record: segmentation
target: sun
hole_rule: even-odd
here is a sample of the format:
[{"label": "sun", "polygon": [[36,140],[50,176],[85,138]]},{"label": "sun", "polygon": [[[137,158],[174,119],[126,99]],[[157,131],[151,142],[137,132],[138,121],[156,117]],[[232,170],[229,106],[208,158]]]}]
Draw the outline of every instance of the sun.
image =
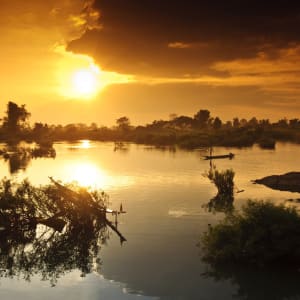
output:
[{"label": "sun", "polygon": [[121,84],[134,82],[134,79],[131,75],[121,74],[114,72],[103,71],[95,62],[93,58],[86,55],[70,53],[63,47],[56,47],[55,51],[59,56],[60,59],[57,62],[57,66],[54,72],[55,76],[54,85],[55,92],[67,99],[86,100],[90,100],[94,99],[108,86],[115,84]]},{"label": "sun", "polygon": [[88,68],[90,69],[82,69],[74,71],[72,75],[71,81],[71,85],[72,93],[73,93],[75,97],[84,98],[89,98],[95,95],[96,95],[100,88],[100,80],[99,71],[98,73],[96,69]]},{"label": "sun", "polygon": [[71,66],[73,65],[63,67],[59,74],[59,82],[60,80],[59,90],[60,94],[68,98],[83,100],[94,99],[98,94],[104,87],[103,75],[100,69],[96,64],[90,63],[89,65],[75,66],[77,65]]},{"label": "sun", "polygon": [[97,80],[95,74],[88,70],[82,70],[75,72],[72,79],[73,86],[75,91],[80,95],[89,95],[94,93],[97,87]]}]

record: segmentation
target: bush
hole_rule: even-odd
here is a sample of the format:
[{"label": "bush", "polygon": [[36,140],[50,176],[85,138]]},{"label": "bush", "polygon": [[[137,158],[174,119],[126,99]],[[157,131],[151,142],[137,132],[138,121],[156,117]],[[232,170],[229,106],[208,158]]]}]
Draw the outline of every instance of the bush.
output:
[{"label": "bush", "polygon": [[299,267],[300,259],[300,218],[295,209],[273,204],[269,202],[257,202],[249,200],[243,208],[241,212],[235,212],[226,216],[222,222],[206,231],[201,238],[201,244],[203,251],[203,259],[213,264],[223,263],[254,264],[260,266],[271,265],[275,263],[292,264]]},{"label": "bush", "polygon": [[223,171],[219,171],[214,167],[209,170],[208,174],[203,175],[212,181],[210,182],[214,183],[218,191],[216,196],[211,199],[204,207],[208,209],[208,211],[215,213],[216,212],[222,212],[229,213],[233,210],[234,194],[234,175],[235,175],[233,170],[229,169]]}]

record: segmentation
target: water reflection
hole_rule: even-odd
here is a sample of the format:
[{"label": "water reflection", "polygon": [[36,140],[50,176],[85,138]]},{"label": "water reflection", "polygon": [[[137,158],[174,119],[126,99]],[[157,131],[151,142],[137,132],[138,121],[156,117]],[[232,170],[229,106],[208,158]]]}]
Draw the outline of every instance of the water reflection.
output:
[{"label": "water reflection", "polygon": [[88,140],[82,140],[80,141],[70,145],[68,148],[68,149],[73,150],[85,149],[89,149],[93,146],[91,146],[91,142]]},{"label": "water reflection", "polygon": [[237,287],[236,293],[232,298],[247,300],[263,300],[267,299],[278,300],[289,300],[300,299],[299,280],[299,271],[288,270],[280,268],[268,269],[261,269],[243,268],[231,265],[225,266],[211,266],[210,269],[202,275],[206,278],[212,278],[218,282],[229,281]]},{"label": "water reflection", "polygon": [[70,181],[73,181],[77,183],[81,186],[97,188],[100,188],[104,190],[114,186],[118,187],[131,185],[133,183],[130,177],[115,175],[111,175],[107,173],[98,165],[92,161],[88,160],[73,160],[64,164],[60,175],[61,178],[66,178]]},{"label": "water reflection", "polygon": [[[199,151],[189,152],[179,150],[175,153],[154,149],[150,152],[142,145],[131,145],[130,151],[125,155],[120,151],[113,152],[114,143],[105,143],[91,142],[88,149],[81,148],[74,151],[69,150],[70,144],[62,143],[54,145],[58,155],[55,160],[41,159],[32,161],[25,173],[20,174],[19,178],[28,177],[36,184],[44,184],[48,182],[48,176],[51,175],[64,181],[72,181],[74,170],[79,163],[91,165],[105,178],[97,180],[97,186],[109,193],[113,208],[118,208],[121,202],[129,213],[122,218],[121,229],[129,242],[122,247],[119,246],[119,238],[113,234],[109,241],[109,247],[102,247],[100,256],[103,262],[101,273],[108,281],[120,282],[129,292],[158,297],[160,299],[232,299],[232,294],[236,292],[238,284],[233,285],[227,280],[215,282],[213,276],[204,278],[200,276],[206,266],[199,257],[199,250],[195,246],[202,231],[207,230],[207,223],[214,224],[223,218],[223,214],[212,214],[202,209],[201,205],[217,194],[214,185],[200,175],[209,168],[207,162],[202,159]],[[235,208],[243,204],[248,198],[271,199],[278,201],[295,197],[292,193],[274,191],[258,185],[253,185],[250,180],[270,174],[283,173],[293,167],[300,164],[299,146],[279,144],[276,152],[269,153],[256,147],[249,149],[235,149],[236,160],[218,160],[218,169],[223,170],[233,168],[238,176],[234,179],[237,185],[246,189],[245,193],[235,194]],[[62,299],[129,299],[129,297],[119,294],[107,297],[99,287],[99,281],[87,276],[79,285],[75,278],[79,274],[71,272],[70,288],[61,289],[69,275],[63,277],[55,289],[42,289],[39,281],[35,284],[34,279],[24,292],[22,282],[15,280],[4,282],[1,287],[3,299]],[[293,289],[293,294],[297,295],[296,284],[284,281],[294,282],[299,276],[286,274],[279,286],[279,280],[274,280],[277,289]],[[247,290],[244,284],[251,284],[251,276],[247,277],[246,269],[244,279],[241,283],[241,289]],[[231,151],[231,149],[215,148],[216,155]],[[2,159],[1,176],[8,176]],[[264,289],[260,284],[255,291],[263,293]],[[270,292],[264,299],[276,299]],[[261,276],[259,280],[270,280]],[[288,296],[289,292],[279,291]],[[12,297],[19,291],[18,297]],[[269,293],[271,288],[265,287]]]},{"label": "water reflection", "polygon": [[74,162],[76,163],[66,166],[66,168],[68,173],[67,178],[69,178],[73,181],[77,182],[79,185],[84,186],[97,186],[97,184],[101,185],[102,186],[106,186],[107,184],[108,179],[106,174],[100,169],[95,165],[89,162]]},{"label": "water reflection", "polygon": [[125,153],[124,154],[129,152],[130,146],[128,143],[120,142],[115,142],[114,147],[114,152],[118,152],[117,151],[121,153]]},{"label": "water reflection", "polygon": [[23,277],[25,280],[30,281],[31,277],[39,274],[42,280],[49,280],[52,285],[55,285],[59,277],[73,270],[79,269],[82,277],[89,273],[100,270],[101,261],[99,256],[101,244],[105,243],[108,237],[108,232],[106,226],[100,222],[87,222],[84,224],[69,224],[62,234],[44,226],[34,227],[28,227],[20,229],[9,228],[0,232],[0,266],[1,270],[0,275],[2,277],[11,278],[15,277],[19,278]]},{"label": "water reflection", "polygon": [[90,142],[89,140],[82,140],[81,142],[81,146],[80,144],[79,148],[84,149],[89,149],[91,147]]},{"label": "water reflection", "polygon": [[11,174],[14,174],[21,170],[25,171],[32,158],[29,152],[25,150],[19,149],[16,151],[12,151],[6,152],[3,156],[5,161],[8,162],[10,175]]},{"label": "water reflection", "polygon": [[217,212],[223,212],[228,213],[232,212],[234,208],[233,204],[234,200],[234,178],[235,172],[231,169],[227,169],[223,171],[217,170],[216,166],[211,164],[209,172],[204,175],[206,177],[216,186],[217,190],[217,195],[215,196],[206,204],[203,206],[210,212],[216,213]]},{"label": "water reflection", "polygon": [[75,269],[79,270],[83,276],[93,271],[99,271],[101,261],[99,255],[100,246],[108,239],[107,225],[117,233],[124,241],[125,239],[122,235],[106,217],[107,194],[96,191],[91,192],[80,186],[71,188],[63,185],[51,178],[52,185],[33,187],[28,181],[17,183],[5,179],[1,181],[0,190],[0,275],[7,278],[22,277],[29,282],[33,275],[39,274],[43,280],[49,280],[53,286],[60,276]]},{"label": "water reflection", "polygon": [[54,148],[50,145],[45,146],[43,145],[32,146],[22,143],[24,144],[13,145],[9,145],[0,150],[0,154],[3,158],[5,162],[8,162],[9,168],[9,173],[14,174],[21,170],[25,171],[32,159],[40,158],[44,157],[45,158],[56,158],[56,152]]}]

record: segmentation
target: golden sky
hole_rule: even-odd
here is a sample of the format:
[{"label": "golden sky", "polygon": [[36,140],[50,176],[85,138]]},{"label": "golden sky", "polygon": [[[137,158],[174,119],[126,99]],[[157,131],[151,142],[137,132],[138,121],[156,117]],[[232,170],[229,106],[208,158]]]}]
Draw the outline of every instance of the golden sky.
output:
[{"label": "golden sky", "polygon": [[134,124],[150,122],[155,119],[167,118],[171,113],[191,115],[204,107],[225,120],[235,116],[267,118],[298,117],[300,112],[300,87],[299,83],[300,63],[300,5],[292,1],[277,0],[270,4],[257,1],[239,1],[235,0],[221,1],[190,1],[167,0],[161,1],[139,0],[126,1],[120,0],[26,0],[2,0],[0,13],[1,109],[4,113],[6,103],[10,100],[26,105],[32,116],[32,120],[52,123],[93,122],[104,125],[112,125],[117,117],[127,115]]}]

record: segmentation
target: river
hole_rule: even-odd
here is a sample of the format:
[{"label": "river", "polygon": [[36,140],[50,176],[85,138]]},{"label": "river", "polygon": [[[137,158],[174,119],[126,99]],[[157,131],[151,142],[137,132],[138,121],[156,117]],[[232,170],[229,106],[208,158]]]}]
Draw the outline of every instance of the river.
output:
[{"label": "river", "polygon": [[[101,265],[99,269],[84,277],[75,269],[60,276],[54,287],[46,280],[42,282],[40,274],[34,274],[29,282],[20,277],[0,278],[0,297],[5,300],[28,299],[70,299],[74,300],[85,299],[93,300],[104,299],[221,299],[300,299],[300,287],[297,281],[297,274],[282,274],[279,269],[271,272],[250,270],[220,270],[216,272],[201,260],[201,248],[198,244],[202,233],[208,228],[208,224],[214,224],[225,217],[222,212],[210,212],[204,207],[216,193],[216,189],[204,174],[211,168],[209,162],[203,159],[204,150],[186,151],[175,149],[159,149],[143,145],[126,144],[116,149],[113,143],[80,141],[76,143],[58,143],[54,145],[56,152],[56,159],[44,158],[30,160],[19,171],[10,174],[8,162],[1,159],[0,164],[0,178],[7,177],[19,181],[27,177],[34,185],[49,183],[48,175],[63,182],[77,181],[81,185],[104,190],[110,197],[110,208],[118,209],[121,203],[126,213],[120,216],[118,227],[127,240],[122,246],[117,236],[112,231],[106,243],[100,249]],[[300,198],[299,194],[295,193],[275,191],[261,185],[252,184],[251,180],[274,174],[282,174],[296,169],[300,164],[299,145],[278,143],[275,150],[263,150],[258,147],[237,149],[220,147],[214,149],[214,154],[235,153],[234,159],[215,160],[214,165],[219,170],[232,169],[235,173],[235,184],[238,190],[245,190],[235,194],[234,206],[238,209],[249,199],[266,200],[281,203],[288,199]]]}]

